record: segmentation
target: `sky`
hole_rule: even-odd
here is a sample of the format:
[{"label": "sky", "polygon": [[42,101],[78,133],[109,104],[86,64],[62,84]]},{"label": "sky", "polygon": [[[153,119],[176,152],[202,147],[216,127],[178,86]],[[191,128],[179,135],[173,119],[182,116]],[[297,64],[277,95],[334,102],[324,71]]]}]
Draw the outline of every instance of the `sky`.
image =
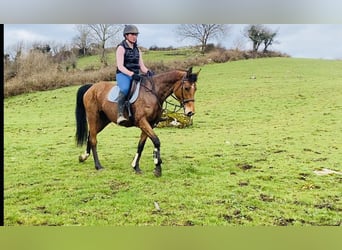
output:
[{"label": "sky", "polygon": [[[276,41],[269,49],[285,53],[295,58],[342,59],[342,24],[265,24],[265,26],[277,32]],[[34,42],[53,42],[59,44],[70,44],[77,33],[75,30],[75,24],[4,24],[4,46],[5,52],[10,50],[19,42],[23,42],[28,46]],[[164,47],[170,46],[175,47],[194,45],[193,41],[189,40],[181,40],[176,34],[175,30],[178,24],[136,24],[140,32],[138,39],[138,44],[146,48],[153,46]],[[242,49],[250,49],[252,45],[243,35],[243,31],[246,24],[231,24],[229,33],[224,39],[211,41],[228,49],[238,47]]]}]

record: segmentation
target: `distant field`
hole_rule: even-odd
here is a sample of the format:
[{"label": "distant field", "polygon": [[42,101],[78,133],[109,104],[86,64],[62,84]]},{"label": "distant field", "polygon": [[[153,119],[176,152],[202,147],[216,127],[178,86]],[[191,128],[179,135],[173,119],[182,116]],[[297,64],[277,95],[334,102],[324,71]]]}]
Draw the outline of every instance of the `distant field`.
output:
[{"label": "distant field", "polygon": [[[168,128],[155,129],[161,140],[161,156],[163,160],[163,177],[155,178],[153,174],[152,143],[148,140],[141,160],[142,176],[135,175],[130,166],[135,153],[140,133],[138,128],[124,128],[111,124],[98,135],[98,153],[106,170],[97,173],[91,158],[83,164],[78,163],[78,157],[86,148],[77,148],[74,141],[75,127],[74,109],[77,86],[16,96],[4,99],[4,203],[5,225],[213,225],[272,225],[276,226],[305,225],[341,225],[342,155],[342,61],[335,61],[281,58],[240,61],[202,66],[196,96],[196,113],[193,126],[184,129]],[[328,169],[336,172],[328,175],[317,175],[314,171]]]},{"label": "distant field", "polygon": [[[150,62],[165,62],[177,60],[182,60],[186,59],[190,56],[194,56],[194,51],[193,49],[183,48],[185,49],[170,50],[162,51],[158,51],[148,50],[143,52],[143,59],[148,66],[149,61]],[[99,55],[96,55],[92,56],[82,57],[77,60],[77,68],[81,69],[92,68],[100,68],[101,66]],[[109,65],[113,65],[116,64],[115,59],[115,52],[111,52],[107,54],[108,62]]]}]

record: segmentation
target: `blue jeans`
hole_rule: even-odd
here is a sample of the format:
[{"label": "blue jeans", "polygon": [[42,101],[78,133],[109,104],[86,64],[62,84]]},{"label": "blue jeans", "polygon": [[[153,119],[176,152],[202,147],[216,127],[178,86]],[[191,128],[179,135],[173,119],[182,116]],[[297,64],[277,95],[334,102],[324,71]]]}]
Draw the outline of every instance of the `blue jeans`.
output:
[{"label": "blue jeans", "polygon": [[116,76],[117,85],[119,86],[120,91],[126,95],[127,96],[129,92],[131,84],[131,77],[125,74],[121,73],[117,73]]}]

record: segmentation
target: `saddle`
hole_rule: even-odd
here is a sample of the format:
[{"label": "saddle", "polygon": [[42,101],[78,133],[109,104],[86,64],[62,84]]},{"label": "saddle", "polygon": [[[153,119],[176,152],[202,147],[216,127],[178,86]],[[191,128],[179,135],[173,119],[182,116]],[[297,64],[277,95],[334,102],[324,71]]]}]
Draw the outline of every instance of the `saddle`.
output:
[{"label": "saddle", "polygon": [[[140,84],[142,82],[138,81],[140,82],[133,81],[131,85],[130,91],[128,94],[127,99],[131,104],[135,102],[139,94]],[[107,97],[108,101],[117,103],[117,101],[119,94],[120,90],[118,86],[116,85],[112,87],[112,88],[109,92]]]},{"label": "saddle", "polygon": [[[125,109],[127,109],[130,118],[132,115],[130,105],[134,103],[137,99],[139,95],[139,93],[141,81],[138,82],[134,80],[133,79],[130,90],[127,96],[127,99],[125,103]],[[108,101],[117,103],[117,101],[119,94],[120,90],[118,86],[116,85],[117,86],[113,86],[111,90],[109,91],[107,99],[108,99]]]}]

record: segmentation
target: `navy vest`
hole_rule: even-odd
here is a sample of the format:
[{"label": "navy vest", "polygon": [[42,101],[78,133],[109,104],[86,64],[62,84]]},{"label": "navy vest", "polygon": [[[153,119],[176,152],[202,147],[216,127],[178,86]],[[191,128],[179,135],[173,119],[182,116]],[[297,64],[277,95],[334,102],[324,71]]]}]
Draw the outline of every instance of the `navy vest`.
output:
[{"label": "navy vest", "polygon": [[[134,46],[133,44],[133,49],[129,47],[125,40],[124,40],[117,46],[123,46],[125,50],[124,59],[124,66],[129,70],[134,72],[135,73],[139,74],[140,67],[139,63],[140,53],[139,55],[139,50],[135,42]],[[118,69],[117,68],[117,73],[121,73],[122,72]]]}]

